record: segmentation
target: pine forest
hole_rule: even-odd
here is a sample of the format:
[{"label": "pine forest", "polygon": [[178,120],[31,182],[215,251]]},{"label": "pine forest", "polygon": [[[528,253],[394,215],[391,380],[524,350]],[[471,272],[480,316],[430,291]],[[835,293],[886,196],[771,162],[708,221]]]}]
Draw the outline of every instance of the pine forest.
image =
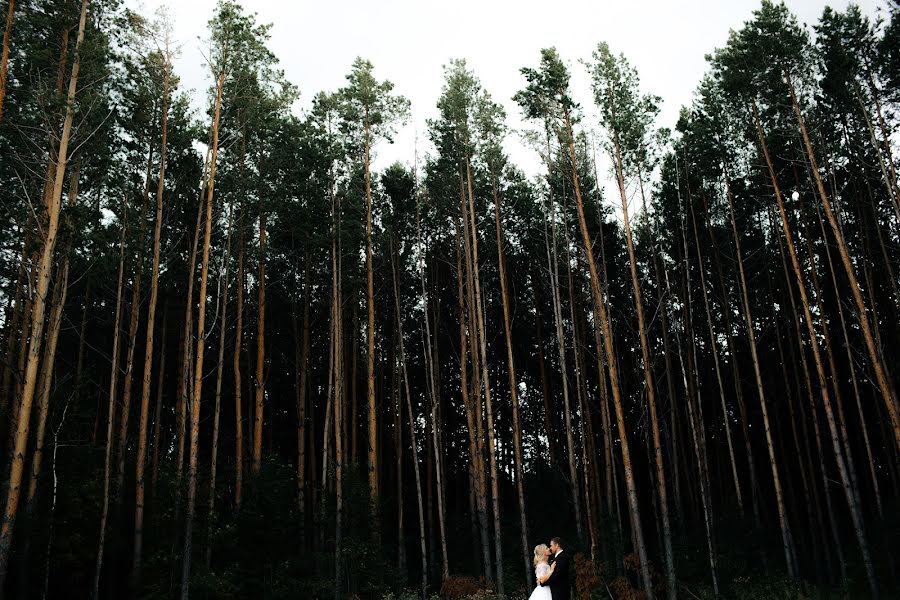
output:
[{"label": "pine forest", "polygon": [[[2,441],[0,599],[525,599],[536,589],[534,547],[558,536],[571,557],[571,596],[579,600],[897,598],[900,590],[900,2],[883,0],[878,16],[853,4],[819,8],[817,21],[805,25],[786,4],[764,0],[708,52],[690,102],[667,124],[659,117],[664,98],[642,82],[635,62],[599,38],[588,56],[567,56],[551,46],[518,57],[518,92],[500,100],[464,57],[446,57],[437,105],[414,107],[429,118],[403,160],[384,165],[378,158],[409,122],[413,106],[365,55],[346,65],[342,86],[321,92],[289,80],[271,45],[271,28],[246,0],[218,0],[200,37],[207,88],[189,89],[179,79],[173,17],[117,0],[6,0],[0,79],[0,437]],[[536,169],[515,161],[533,155]]]}]

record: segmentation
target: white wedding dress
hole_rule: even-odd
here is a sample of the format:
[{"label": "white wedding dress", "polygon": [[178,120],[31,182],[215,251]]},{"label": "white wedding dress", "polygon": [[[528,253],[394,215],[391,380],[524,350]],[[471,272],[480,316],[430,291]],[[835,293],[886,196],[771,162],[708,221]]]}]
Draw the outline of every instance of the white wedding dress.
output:
[{"label": "white wedding dress", "polygon": [[[532,593],[529,600],[552,600],[552,594],[549,586],[541,586],[538,582],[537,586]],[[546,576],[550,571],[550,565],[546,563],[539,563],[535,569],[536,582],[542,577]]]}]

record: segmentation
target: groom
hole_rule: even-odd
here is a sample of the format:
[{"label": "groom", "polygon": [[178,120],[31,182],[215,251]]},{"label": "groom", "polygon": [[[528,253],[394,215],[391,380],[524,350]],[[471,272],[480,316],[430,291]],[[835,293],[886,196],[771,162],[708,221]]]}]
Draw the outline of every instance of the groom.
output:
[{"label": "groom", "polygon": [[558,537],[553,537],[550,543],[550,550],[552,555],[551,564],[555,565],[552,574],[541,586],[549,586],[552,596],[552,600],[570,600],[571,586],[569,575],[569,555],[564,549],[562,540]]}]

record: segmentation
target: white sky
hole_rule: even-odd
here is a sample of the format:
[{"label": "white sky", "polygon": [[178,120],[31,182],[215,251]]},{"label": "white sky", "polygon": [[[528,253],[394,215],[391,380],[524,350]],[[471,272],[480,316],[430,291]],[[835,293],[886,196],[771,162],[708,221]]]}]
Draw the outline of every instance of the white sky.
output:
[{"label": "white sky", "polygon": [[[572,70],[574,96],[585,110],[587,127],[592,127],[592,103],[588,77],[579,59],[588,59],[599,41],[607,41],[614,52],[623,52],[639,72],[644,90],[663,97],[659,126],[673,127],[680,107],[690,102],[693,91],[707,67],[703,56],[726,42],[729,30],[739,28],[759,5],[759,0],[637,0],[627,1],[541,0],[499,1],[495,0],[436,2],[429,0],[353,0],[333,1],[243,0],[246,11],[257,13],[258,22],[273,23],[269,47],[279,59],[288,79],[299,87],[302,96],[297,110],[304,109],[319,90],[333,91],[342,86],[353,59],[358,55],[373,61],[377,78],[392,80],[396,91],[410,99],[413,108],[410,123],[400,131],[394,144],[377,147],[376,169],[398,160],[412,163],[416,130],[420,154],[428,149],[425,119],[434,117],[443,81],[443,66],[452,58],[465,58],[495,100],[506,106],[510,128],[523,128],[518,107],[510,97],[525,84],[518,69],[537,64],[541,47],[556,46]],[[128,0],[128,4],[150,17],[158,6],[166,3],[175,23],[174,37],[182,46],[175,67],[185,89],[193,89],[195,106],[201,110],[209,80],[202,58],[207,21],[213,13],[216,0]],[[842,10],[848,1],[791,0],[786,3],[803,23],[814,24],[827,4]],[[539,169],[537,155],[520,145],[514,132],[507,145],[511,158],[531,175]],[[884,0],[861,0],[857,2],[870,17],[884,12]]]}]

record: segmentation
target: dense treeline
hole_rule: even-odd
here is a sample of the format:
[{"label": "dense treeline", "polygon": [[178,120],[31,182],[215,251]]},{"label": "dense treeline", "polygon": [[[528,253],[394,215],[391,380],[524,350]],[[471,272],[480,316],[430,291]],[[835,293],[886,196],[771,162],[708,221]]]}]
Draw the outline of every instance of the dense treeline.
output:
[{"label": "dense treeline", "polygon": [[[896,364],[900,354],[900,191],[896,142],[900,101],[900,6],[892,1],[888,20],[873,22],[853,4],[843,12],[827,8],[813,28],[802,27],[784,5],[767,1],[708,58],[709,69],[673,131],[658,127],[659,98],[642,89],[636,68],[602,42],[590,57],[561,57],[552,47],[523,60],[521,89],[513,99],[529,125],[524,136],[510,135],[505,112],[463,60],[450,60],[422,149],[404,163],[373,171],[373,157],[407,119],[410,105],[364,58],[355,60],[341,90],[318,93],[302,114],[293,109],[298,93],[267,46],[269,29],[232,0],[220,0],[209,23],[207,114],[195,114],[172,66],[176,44],[165,12],[149,19],[110,1],[8,0],[0,82],[0,294],[2,305],[0,412],[6,436],[0,538],[0,597],[209,598],[381,597],[387,593],[522,596],[533,587],[532,547],[561,534],[574,552],[578,598],[890,596],[898,590],[900,435]],[[541,173],[528,177],[505,154],[513,143],[527,143],[543,159]],[[568,88],[571,68],[587,69],[594,97],[574,98]]]}]

